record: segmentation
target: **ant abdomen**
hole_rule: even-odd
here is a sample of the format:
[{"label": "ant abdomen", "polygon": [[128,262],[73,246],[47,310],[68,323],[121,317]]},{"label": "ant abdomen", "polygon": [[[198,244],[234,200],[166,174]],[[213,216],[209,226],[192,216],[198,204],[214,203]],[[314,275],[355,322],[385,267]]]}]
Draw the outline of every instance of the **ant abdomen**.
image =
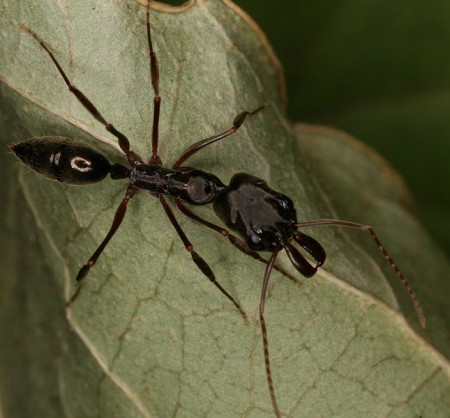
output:
[{"label": "ant abdomen", "polygon": [[83,144],[64,137],[54,136],[44,136],[42,137],[35,137],[11,146],[11,149],[18,158],[30,168],[42,175],[50,179],[55,180],[69,184],[80,185],[102,181],[111,170],[111,165],[107,158],[97,151]]}]

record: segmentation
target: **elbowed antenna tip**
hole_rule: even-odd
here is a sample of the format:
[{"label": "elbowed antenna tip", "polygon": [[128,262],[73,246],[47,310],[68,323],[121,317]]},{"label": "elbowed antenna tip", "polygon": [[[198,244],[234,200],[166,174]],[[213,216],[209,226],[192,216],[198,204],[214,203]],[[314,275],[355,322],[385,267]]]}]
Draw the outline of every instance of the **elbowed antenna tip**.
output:
[{"label": "elbowed antenna tip", "polygon": [[419,315],[419,321],[423,329],[426,329],[426,319],[422,311]]}]

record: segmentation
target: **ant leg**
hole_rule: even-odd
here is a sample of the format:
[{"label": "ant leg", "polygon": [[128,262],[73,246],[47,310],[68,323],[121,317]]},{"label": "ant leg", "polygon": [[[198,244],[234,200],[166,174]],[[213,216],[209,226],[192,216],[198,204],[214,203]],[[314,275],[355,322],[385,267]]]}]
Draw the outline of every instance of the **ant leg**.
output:
[{"label": "ant leg", "polygon": [[173,164],[172,168],[176,169],[182,165],[186,160],[199,151],[205,147],[217,141],[227,137],[235,133],[241,126],[244,122],[247,117],[251,116],[260,111],[265,107],[261,106],[255,110],[251,112],[246,111],[242,112],[235,117],[232,124],[231,128],[227,129],[227,130],[197,142],[188,147],[180,156],[177,161]]},{"label": "ant leg", "polygon": [[153,98],[154,106],[153,114],[152,137],[152,155],[149,164],[154,165],[162,165],[161,159],[158,155],[158,145],[159,123],[160,110],[161,98],[159,94],[159,69],[157,57],[153,49],[150,24],[150,1],[148,0],[147,3],[146,18],[147,38],[149,51],[150,65],[150,73],[151,83],[154,93],[154,100]]},{"label": "ant leg", "polygon": [[169,219],[177,232],[185,247],[188,252],[190,252],[192,258],[194,262],[197,266],[208,279],[231,301],[239,311],[243,318],[245,323],[248,323],[247,316],[245,312],[241,307],[235,300],[217,281],[213,272],[205,260],[195,251],[193,246],[187,237],[176,219],[174,214],[170,207],[163,196],[159,195],[160,201]]},{"label": "ant leg", "polygon": [[[262,257],[257,252],[250,250],[244,242],[232,234],[227,230],[221,227],[203,219],[188,209],[179,199],[175,199],[176,205],[181,212],[186,216],[192,220],[220,234],[228,239],[230,243],[234,245],[238,250],[260,262],[261,262],[267,265],[268,261]],[[299,283],[298,279],[293,276],[275,264],[273,268],[297,284]]]},{"label": "ant leg", "polygon": [[259,312],[260,318],[260,322],[262,331],[263,345],[266,373],[268,386],[272,404],[274,412],[277,418],[281,418],[281,414],[277,404],[273,382],[272,377],[269,352],[267,328],[266,328],[264,316],[264,312],[268,282],[270,277],[271,272],[275,262],[275,260],[280,250],[281,249],[277,248],[273,252],[266,267],[262,288],[261,295]]},{"label": "ant leg", "polygon": [[27,32],[34,37],[34,38],[47,53],[55,65],[67,86],[68,86],[69,90],[78,100],[89,113],[99,122],[104,125],[105,129],[115,136],[118,140],[119,146],[126,156],[131,165],[135,165],[142,162],[142,160],[137,154],[130,150],[130,144],[128,138],[118,130],[104,118],[92,102],[73,84],[71,82],[51,51],[40,37],[31,29],[24,24],[21,24],[20,28]]},{"label": "ant leg", "polygon": [[348,221],[332,219],[319,219],[321,220],[316,220],[297,223],[296,226],[299,227],[325,226],[339,226],[352,228],[362,230],[370,234],[378,248],[406,289],[414,306],[418,316],[420,324],[424,329],[426,326],[426,321],[422,307],[414,291],[404,275],[400,270],[381,242],[377,235],[371,226]]},{"label": "ant leg", "polygon": [[139,189],[132,185],[128,185],[127,189],[124,197],[116,211],[111,227],[107,235],[94,253],[90,258],[86,264],[80,269],[76,277],[77,282],[79,282],[79,286],[76,292],[66,304],[66,307],[70,306],[78,296],[80,292],[81,288],[81,281],[85,278],[89,271],[92,266],[94,265],[106,246],[114,235],[121,224],[126,213],[128,201],[135,196],[139,190]]}]

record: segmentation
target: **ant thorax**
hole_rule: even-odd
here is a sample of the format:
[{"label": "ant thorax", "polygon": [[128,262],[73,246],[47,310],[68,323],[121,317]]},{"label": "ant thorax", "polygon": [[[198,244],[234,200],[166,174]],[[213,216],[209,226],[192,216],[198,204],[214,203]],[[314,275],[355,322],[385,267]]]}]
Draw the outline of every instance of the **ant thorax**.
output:
[{"label": "ant thorax", "polygon": [[224,184],[215,176],[202,170],[192,169],[180,169],[176,170],[154,165],[141,164],[136,166],[131,170],[129,178],[131,184],[139,188],[147,190],[153,193],[168,195],[179,199],[187,203],[195,205],[204,205],[212,202],[218,193],[225,188]]}]

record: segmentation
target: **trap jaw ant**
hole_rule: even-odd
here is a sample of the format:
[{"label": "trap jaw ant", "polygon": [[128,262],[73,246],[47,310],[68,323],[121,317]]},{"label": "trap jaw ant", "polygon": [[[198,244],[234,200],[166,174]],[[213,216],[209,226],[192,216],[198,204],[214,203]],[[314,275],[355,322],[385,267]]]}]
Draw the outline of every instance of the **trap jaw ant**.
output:
[{"label": "trap jaw ant", "polygon": [[[244,310],[231,294],[221,286],[207,262],[196,251],[178,222],[174,212],[166,200],[166,196],[171,197],[177,207],[186,217],[225,237],[240,251],[266,265],[261,292],[259,312],[268,389],[275,416],[281,417],[271,371],[268,336],[264,314],[267,289],[272,270],[276,269],[292,280],[297,279],[275,264],[280,251],[284,251],[297,271],[305,277],[312,277],[325,262],[326,253],[321,244],[311,237],[299,231],[301,227],[334,226],[358,229],[368,233],[394,272],[407,290],[417,312],[421,325],[425,328],[425,318],[420,304],[414,292],[404,276],[382,244],[372,227],[344,220],[326,219],[298,222],[293,201],[287,196],[270,188],[264,180],[243,172],[235,174],[227,186],[212,173],[184,166],[187,160],[202,149],[237,132],[247,118],[261,111],[262,107],[241,113],[235,117],[230,127],[224,131],[197,142],[187,148],[170,168],[164,166],[158,153],[161,98],[159,91],[159,69],[157,57],[153,49],[150,22],[150,1],[146,7],[146,30],[150,61],[150,80],[154,94],[153,103],[153,119],[151,141],[151,158],[147,161],[132,150],[128,138],[108,121],[86,95],[73,84],[45,42],[30,28],[22,23],[21,28],[34,38],[51,59],[70,91],[87,111],[115,137],[130,167],[117,163],[111,163],[101,152],[68,138],[55,136],[35,137],[11,146],[12,150],[19,159],[29,167],[47,178],[69,184],[86,185],[103,180],[109,175],[112,180],[129,180],[125,194],[117,209],[111,226],[106,236],[87,262],[79,271],[75,279],[81,284],[67,304],[73,303],[79,294],[82,282],[120,226],[126,214],[129,201],[144,189],[158,199],[171,224],[197,267],[236,307],[246,323],[247,316]],[[229,229],[224,228],[198,216],[187,205],[212,205],[215,214]],[[297,250],[298,245],[314,260],[314,265]],[[260,252],[271,253],[268,260],[261,256]],[[240,237],[233,235],[229,230],[237,233]]]}]

